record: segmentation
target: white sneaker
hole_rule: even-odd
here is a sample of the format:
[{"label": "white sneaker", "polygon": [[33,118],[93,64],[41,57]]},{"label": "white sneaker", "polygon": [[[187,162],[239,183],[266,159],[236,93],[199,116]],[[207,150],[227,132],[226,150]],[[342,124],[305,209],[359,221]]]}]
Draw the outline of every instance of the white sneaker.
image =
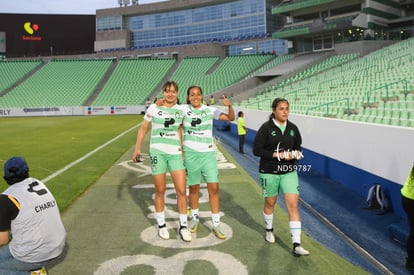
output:
[{"label": "white sneaker", "polygon": [[226,235],[224,233],[221,229],[220,225],[216,226],[213,226],[213,227],[212,231],[217,238],[222,239],[226,239]]},{"label": "white sneaker", "polygon": [[275,243],[275,236],[273,232],[273,228],[271,229],[266,229],[266,231],[265,240],[270,243]]},{"label": "white sneaker", "polygon": [[189,228],[188,228],[191,233],[193,233],[197,231],[198,230],[199,220],[197,219],[192,219],[189,223]]},{"label": "white sneaker", "polygon": [[293,255],[297,257],[302,256],[306,256],[310,254],[309,251],[305,250],[300,244],[296,243],[294,243],[293,248]]},{"label": "white sneaker", "polygon": [[166,240],[170,238],[170,236],[167,228],[165,224],[164,225],[160,227],[159,225],[159,231],[158,233],[161,238]]},{"label": "white sneaker", "polygon": [[179,235],[182,240],[186,242],[190,242],[192,239],[191,233],[188,229],[187,227],[183,226],[181,226],[179,230]]}]

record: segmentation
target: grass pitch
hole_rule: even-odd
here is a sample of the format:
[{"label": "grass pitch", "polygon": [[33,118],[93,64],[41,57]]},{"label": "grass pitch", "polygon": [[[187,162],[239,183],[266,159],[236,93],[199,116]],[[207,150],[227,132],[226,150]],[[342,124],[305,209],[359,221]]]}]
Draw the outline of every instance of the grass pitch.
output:
[{"label": "grass pitch", "polygon": [[[124,132],[138,125],[142,120],[143,115],[125,115],[121,116],[83,116],[61,117],[33,117],[0,119],[0,163],[2,171],[5,161],[12,156],[22,156],[27,160],[30,171],[30,175],[40,180],[44,179],[77,160]],[[133,129],[126,134],[69,169],[46,182],[47,185],[55,197],[61,210],[63,210],[68,206],[93,183],[127,150],[136,142],[137,129]],[[7,188],[7,184],[1,180],[0,192]]]}]

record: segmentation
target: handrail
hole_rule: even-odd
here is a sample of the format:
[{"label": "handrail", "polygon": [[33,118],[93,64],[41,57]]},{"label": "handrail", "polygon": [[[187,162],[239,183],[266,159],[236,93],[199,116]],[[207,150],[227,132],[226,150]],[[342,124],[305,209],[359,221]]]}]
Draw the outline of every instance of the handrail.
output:
[{"label": "handrail", "polygon": [[[291,92],[286,93],[282,95],[283,98],[287,98],[287,96],[291,94],[295,94],[295,98],[294,98],[295,100],[298,99],[298,92],[304,90],[302,89],[298,89],[296,90],[295,90]],[[306,91],[306,95],[309,96],[309,87],[307,87],[305,89]]]},{"label": "handrail", "polygon": [[406,100],[408,93],[408,82],[406,78],[399,80],[394,82],[388,83],[382,86],[377,87],[373,89],[367,91],[366,95],[367,97],[367,102],[368,107],[370,103],[370,98],[373,91],[378,90],[385,88],[386,92],[386,100],[389,100],[389,87],[395,84],[397,84],[401,82],[404,84],[404,91],[405,98]]},{"label": "handrail", "polygon": [[271,107],[271,103],[272,99],[267,98],[263,98],[265,99],[260,100],[247,104],[246,103],[246,107],[252,105],[256,105],[257,103],[257,107],[255,107],[259,110],[260,110],[259,106],[261,102],[268,101],[269,101],[269,108]]},{"label": "handrail", "polygon": [[318,86],[318,90],[321,91],[322,88],[321,88],[323,84],[328,83],[331,85],[328,87],[334,87],[333,84],[333,82],[339,79],[340,79],[340,80],[339,84],[343,84],[345,82],[345,78],[344,75],[340,75],[337,77],[333,78],[323,81],[320,82]]},{"label": "handrail", "polygon": [[347,108],[346,108],[349,114],[350,107],[349,98],[343,98],[336,100],[327,102],[316,106],[310,107],[306,109],[306,115],[308,115],[309,111],[313,109],[316,109],[321,107],[326,106],[326,115],[329,115],[329,105],[339,102],[344,101],[346,101],[346,104]]}]

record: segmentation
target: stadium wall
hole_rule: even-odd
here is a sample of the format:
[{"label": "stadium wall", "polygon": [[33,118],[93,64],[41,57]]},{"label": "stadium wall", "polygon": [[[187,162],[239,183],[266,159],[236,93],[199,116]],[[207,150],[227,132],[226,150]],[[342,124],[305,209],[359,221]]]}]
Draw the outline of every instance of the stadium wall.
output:
[{"label": "stadium wall", "polygon": [[[400,190],[405,181],[413,162],[414,151],[412,145],[414,138],[414,128],[397,127],[384,125],[364,123],[318,117],[311,117],[290,114],[290,120],[298,126],[303,140],[304,158],[300,164],[311,165],[313,170],[344,185],[362,196],[366,197],[369,188],[375,183],[381,183],[389,197],[392,210],[401,217],[406,217],[401,206],[400,197]],[[255,134],[264,121],[268,119],[270,112],[246,109],[240,109],[244,112],[246,124],[249,130],[246,137],[246,142],[253,143]],[[230,131],[237,137],[237,125],[236,120],[230,124]]]},{"label": "stadium wall", "polygon": [[9,117],[15,117],[46,116],[79,116],[102,115],[114,115],[137,114],[144,114],[146,109],[145,105],[140,105],[136,106],[89,106],[67,107],[63,106],[57,107],[36,107],[14,108],[0,108],[0,117],[6,118]]}]

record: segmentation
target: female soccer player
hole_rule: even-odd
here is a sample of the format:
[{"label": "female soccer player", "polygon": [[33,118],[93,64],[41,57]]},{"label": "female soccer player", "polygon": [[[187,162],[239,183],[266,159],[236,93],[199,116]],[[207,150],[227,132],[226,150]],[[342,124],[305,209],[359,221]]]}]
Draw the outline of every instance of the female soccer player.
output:
[{"label": "female soccer player", "polygon": [[149,125],[152,121],[151,139],[150,142],[150,159],[153,178],[155,189],[155,195],[154,204],[156,213],[155,213],[159,230],[159,236],[164,239],[169,239],[169,233],[165,223],[165,205],[166,177],[167,169],[170,173],[175,187],[180,226],[178,232],[182,240],[189,242],[192,238],[187,226],[187,209],[186,186],[186,178],[181,145],[181,132],[180,128],[183,118],[183,109],[177,104],[178,98],[178,85],[172,81],[167,81],[163,87],[163,106],[158,106],[155,104],[151,104],[146,113],[142,124],[138,131],[136,144],[132,159],[135,163],[141,152],[141,145]]},{"label": "female soccer player", "polygon": [[223,105],[228,108],[228,113],[224,113],[212,106],[207,106],[202,104],[203,96],[201,87],[197,86],[190,86],[187,91],[187,105],[183,105],[184,110],[183,131],[183,140],[184,160],[187,171],[187,186],[189,186],[189,197],[192,219],[189,224],[189,228],[190,232],[197,232],[199,221],[199,204],[200,182],[201,177],[207,184],[213,226],[212,231],[219,239],[226,239],[225,233],[221,230],[220,223],[219,186],[218,181],[218,167],[216,157],[216,150],[212,133],[213,125],[213,118],[226,121],[231,121],[235,119],[234,111],[230,102],[224,95],[222,98]]},{"label": "female soccer player", "polygon": [[289,218],[289,225],[293,246],[293,256],[300,256],[309,255],[309,251],[305,250],[301,245],[301,223],[298,209],[299,189],[299,185],[295,162],[302,158],[301,144],[302,140],[297,126],[288,120],[289,110],[289,104],[287,100],[282,98],[275,98],[272,104],[272,112],[268,121],[262,124],[257,133],[254,141],[253,150],[254,154],[260,157],[259,175],[264,199],[264,206],[263,213],[266,230],[266,242],[275,243],[275,236],[273,233],[273,213],[278,194],[283,193]]}]

